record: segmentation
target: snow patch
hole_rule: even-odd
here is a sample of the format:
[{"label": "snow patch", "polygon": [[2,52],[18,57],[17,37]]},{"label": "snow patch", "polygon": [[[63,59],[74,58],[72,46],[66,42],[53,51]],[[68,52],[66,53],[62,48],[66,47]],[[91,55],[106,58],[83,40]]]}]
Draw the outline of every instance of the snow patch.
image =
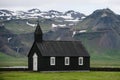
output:
[{"label": "snow patch", "polygon": [[74,26],[74,24],[72,22],[71,24],[67,24],[70,26]]},{"label": "snow patch", "polygon": [[44,16],[43,18],[50,19],[52,17],[48,16]]},{"label": "snow patch", "polygon": [[25,23],[28,25],[34,27],[36,26],[36,24],[32,24],[28,22]]},{"label": "snow patch", "polygon": [[56,16],[59,17],[66,19],[74,19],[69,15],[67,16]]},{"label": "snow patch", "polygon": [[79,33],[81,33],[88,32],[86,30],[80,30]]},{"label": "snow patch", "polygon": [[55,25],[57,24],[52,24],[52,28],[59,27],[66,27],[66,24],[59,24]]},{"label": "snow patch", "polygon": [[88,31],[86,30],[82,30],[78,31],[73,31],[72,37],[75,37],[73,36],[79,33],[84,33]]},{"label": "snow patch", "polygon": [[75,19],[73,20],[66,20],[64,21],[71,22],[79,22],[81,20]]},{"label": "snow patch", "polygon": [[100,16],[102,17],[106,17],[107,15],[108,14],[104,13]]},{"label": "snow patch", "polygon": [[52,23],[52,28],[59,27],[57,25],[53,24]]},{"label": "snow patch", "polygon": [[87,18],[83,16],[83,17],[80,18],[82,19]]},{"label": "snow patch", "polygon": [[12,16],[12,15],[3,11],[0,11],[2,14],[0,16]]},{"label": "snow patch", "polygon": [[73,31],[72,37],[74,37],[74,35],[78,32],[74,31]]},{"label": "snow patch", "polygon": [[8,44],[12,38],[13,37],[10,37],[6,40],[8,40]]},{"label": "snow patch", "polygon": [[11,17],[10,17],[6,19],[9,20],[7,21],[11,20]]}]

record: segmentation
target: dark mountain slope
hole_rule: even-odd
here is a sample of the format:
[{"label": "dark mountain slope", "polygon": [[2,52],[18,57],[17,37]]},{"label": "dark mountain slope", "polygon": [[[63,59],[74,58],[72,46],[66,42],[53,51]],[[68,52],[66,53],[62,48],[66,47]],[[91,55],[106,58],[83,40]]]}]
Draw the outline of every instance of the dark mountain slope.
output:
[{"label": "dark mountain slope", "polygon": [[26,53],[24,48],[27,47],[25,45],[21,43],[21,39],[18,37],[19,36],[14,34],[8,30],[3,26],[0,26],[0,52],[2,52],[12,56],[19,56],[21,55],[17,53],[20,53],[25,55],[25,53]]},{"label": "dark mountain slope", "polygon": [[119,50],[120,46],[120,20],[119,15],[115,14],[114,12],[109,9],[104,9],[100,10],[97,10],[92,13],[92,14],[87,17],[81,22],[79,23],[80,29],[84,29],[88,32],[84,33],[81,34],[80,32],[73,37],[79,40],[82,40],[84,44],[85,44],[91,48],[95,49],[97,52],[97,50],[101,51],[112,50]]}]

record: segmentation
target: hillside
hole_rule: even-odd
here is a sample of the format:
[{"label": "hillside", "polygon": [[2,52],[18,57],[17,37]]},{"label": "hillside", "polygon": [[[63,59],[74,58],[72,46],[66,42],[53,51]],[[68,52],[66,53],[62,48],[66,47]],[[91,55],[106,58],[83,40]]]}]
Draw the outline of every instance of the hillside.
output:
[{"label": "hillside", "polygon": [[120,54],[119,50],[120,46],[120,33],[119,35],[120,29],[120,20],[119,15],[115,14],[114,12],[109,9],[100,9],[102,10],[97,10],[92,13],[92,14],[88,16],[82,21],[77,25],[79,25],[79,29],[82,29],[87,31],[84,33],[79,33],[74,36],[74,38],[76,38],[78,40],[82,40],[82,41],[88,48],[89,49],[93,48],[91,49],[95,51],[98,53],[111,53],[115,51],[115,54]]},{"label": "hillside", "polygon": [[[0,51],[12,56],[20,56],[25,55],[27,47],[23,44],[22,43],[22,42],[18,35],[14,34],[9,30],[4,27],[6,26],[1,25],[0,28],[0,43],[1,41],[0,46]],[[19,54],[20,53],[22,54]]]}]

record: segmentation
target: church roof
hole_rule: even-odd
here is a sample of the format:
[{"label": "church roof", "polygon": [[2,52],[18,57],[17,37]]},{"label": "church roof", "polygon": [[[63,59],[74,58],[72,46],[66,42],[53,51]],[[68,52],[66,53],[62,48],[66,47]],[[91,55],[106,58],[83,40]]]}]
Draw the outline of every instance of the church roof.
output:
[{"label": "church roof", "polygon": [[74,56],[89,56],[88,52],[87,52],[83,46],[80,41],[43,41],[42,43],[38,43],[38,41],[36,44],[38,48],[41,53],[42,56],[67,56],[65,57],[69,56],[67,57],[71,56],[69,57]]}]

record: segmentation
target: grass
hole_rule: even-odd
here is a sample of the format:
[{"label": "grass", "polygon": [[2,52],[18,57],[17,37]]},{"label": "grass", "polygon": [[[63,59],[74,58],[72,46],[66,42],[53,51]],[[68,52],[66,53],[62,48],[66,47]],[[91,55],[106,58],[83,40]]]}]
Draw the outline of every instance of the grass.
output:
[{"label": "grass", "polygon": [[0,72],[0,80],[120,80],[120,72]]},{"label": "grass", "polygon": [[113,56],[106,54],[99,54],[93,53],[92,52],[91,57],[90,63],[91,67],[115,67],[120,68],[120,59],[118,55],[111,55]]},{"label": "grass", "polygon": [[113,61],[105,61],[101,60],[101,61],[92,60],[90,66],[93,67],[109,67],[116,68],[120,68],[120,61],[115,62]]},{"label": "grass", "polygon": [[[90,66],[93,67],[111,67],[120,68],[120,61],[119,56],[116,57],[103,54],[93,54],[91,55]],[[5,53],[0,53],[0,67],[16,66],[27,66],[27,57],[20,58],[18,57],[14,57],[3,54]]]},{"label": "grass", "polygon": [[0,52],[0,67],[4,67],[13,66],[27,66],[27,58],[25,57],[21,58],[19,57],[15,57],[9,56],[5,54]]}]

